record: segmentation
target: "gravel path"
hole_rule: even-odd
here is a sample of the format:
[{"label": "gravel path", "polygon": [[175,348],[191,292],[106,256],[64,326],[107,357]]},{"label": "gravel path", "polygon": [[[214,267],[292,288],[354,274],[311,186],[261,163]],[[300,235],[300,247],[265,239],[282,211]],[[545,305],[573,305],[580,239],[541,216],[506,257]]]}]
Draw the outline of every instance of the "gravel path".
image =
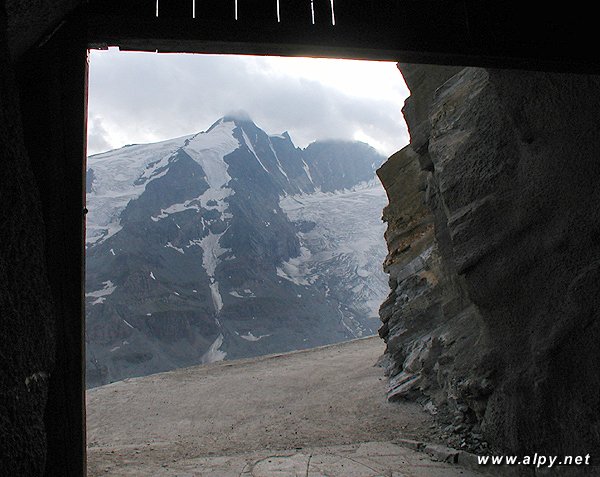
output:
[{"label": "gravel path", "polygon": [[108,475],[156,475],[150,470],[164,467],[168,462],[277,449],[298,449],[375,441],[386,442],[397,438],[428,439],[432,418],[414,403],[388,403],[385,398],[386,382],[381,368],[374,366],[385,346],[377,336],[310,350],[237,361],[228,361],[183,369],[140,378],[134,378],[87,391],[87,431],[89,476]]}]

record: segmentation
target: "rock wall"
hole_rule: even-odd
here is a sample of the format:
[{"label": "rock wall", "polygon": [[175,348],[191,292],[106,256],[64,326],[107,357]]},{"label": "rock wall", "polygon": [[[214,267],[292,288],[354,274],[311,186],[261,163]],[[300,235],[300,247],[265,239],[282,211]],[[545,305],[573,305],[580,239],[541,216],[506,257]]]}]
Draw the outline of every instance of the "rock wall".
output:
[{"label": "rock wall", "polygon": [[79,0],[2,0],[6,4],[7,20],[7,31],[9,51],[13,58],[17,58],[23,54],[44,36],[53,34],[55,29],[61,24],[65,15],[83,2]]},{"label": "rock wall", "polygon": [[0,447],[0,467],[2,475],[27,476],[43,475],[46,451],[46,436],[44,426],[44,413],[48,390],[48,381],[54,361],[54,341],[52,307],[45,266],[43,237],[44,231],[40,210],[38,193],[24,145],[13,66],[9,55],[3,2],[0,2],[0,157],[3,172],[0,176],[1,206],[0,213]]},{"label": "rock wall", "polygon": [[403,111],[411,133],[411,144],[390,158],[378,172],[391,202],[384,212],[389,253],[384,266],[390,277],[391,294],[379,311],[383,324],[379,332],[388,345],[384,362],[390,377],[389,399],[416,398],[448,425],[445,430],[452,443],[487,452],[485,440],[495,449],[521,453],[592,454],[600,447],[600,310],[600,137],[596,129],[600,121],[600,78],[591,76],[400,64],[400,69],[412,93]]}]

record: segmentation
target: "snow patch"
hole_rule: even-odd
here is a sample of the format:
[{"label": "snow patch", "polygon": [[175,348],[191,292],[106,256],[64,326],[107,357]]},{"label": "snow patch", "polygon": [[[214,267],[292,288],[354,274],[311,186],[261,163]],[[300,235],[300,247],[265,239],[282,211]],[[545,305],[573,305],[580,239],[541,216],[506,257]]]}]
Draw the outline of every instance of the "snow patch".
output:
[{"label": "snow patch", "polygon": [[195,198],[186,201],[182,203],[173,204],[165,209],[161,209],[161,212],[156,216],[152,216],[150,217],[152,221],[157,222],[162,219],[168,217],[169,215],[187,211],[187,210],[191,210],[200,211],[200,206],[197,202],[200,198]]},{"label": "snow patch", "polygon": [[267,337],[271,336],[271,334],[262,335],[258,336],[259,337],[253,335],[253,333],[249,331],[248,333],[244,335],[240,335],[236,332],[240,337],[241,338],[248,341],[255,342]]},{"label": "snow patch", "polygon": [[214,277],[215,270],[220,262],[219,257],[229,250],[221,247],[219,242],[222,236],[226,233],[227,229],[225,231],[219,234],[214,234],[210,231],[208,235],[199,240],[198,245],[202,248],[203,252],[202,262],[205,269],[210,278]]},{"label": "snow patch", "polygon": [[166,245],[163,246],[166,248],[171,248],[182,254],[184,254],[185,253],[183,249],[175,246],[169,241]]},{"label": "snow patch", "polygon": [[289,183],[289,178],[287,174],[284,170],[275,150],[274,149],[271,140],[270,136],[269,138],[269,146],[276,160],[276,162],[278,169],[286,179]]},{"label": "snow patch", "polygon": [[92,303],[92,305],[99,304],[103,303],[108,295],[112,294],[116,288],[112,281],[108,280],[101,283],[105,286],[103,288],[95,291],[89,292],[85,294],[86,297],[97,298]]},{"label": "snow patch", "polygon": [[238,291],[230,291],[229,294],[237,298],[255,298],[256,296],[251,290],[247,289],[243,291],[245,295],[241,295]]},{"label": "snow patch", "polygon": [[231,178],[227,172],[228,164],[224,161],[224,157],[234,151],[240,146],[239,142],[233,135],[235,124],[231,122],[222,122],[208,132],[199,133],[192,138],[183,149],[204,169],[206,179],[211,189],[218,190],[227,184]]},{"label": "snow patch", "polygon": [[221,247],[219,242],[221,237],[227,232],[228,228],[223,232],[217,235],[211,232],[201,239],[190,240],[187,247],[196,246],[200,246],[203,252],[202,259],[202,264],[211,282],[210,287],[215,310],[218,314],[223,306],[223,301],[219,291],[218,282],[215,281],[214,275],[217,267],[220,262],[220,257],[226,252],[230,252],[230,249],[226,249]]},{"label": "snow patch", "polygon": [[227,354],[227,353],[219,349],[223,343],[224,338],[222,334],[220,334],[211,345],[206,353],[202,356],[201,361],[204,365],[205,364],[216,362],[224,360]]},{"label": "snow patch", "polygon": [[214,308],[217,314],[220,313],[221,309],[223,308],[223,304],[222,297],[219,291],[219,285],[217,281],[215,281],[209,285]]},{"label": "snow patch", "polygon": [[270,174],[268,170],[260,159],[258,155],[256,153],[252,145],[250,140],[244,131],[242,130],[243,137],[245,142],[247,146],[258,162],[264,171],[268,174]]},{"label": "snow patch", "polygon": [[310,182],[314,185],[314,183],[309,167],[304,160],[303,158],[302,160],[303,168]]}]

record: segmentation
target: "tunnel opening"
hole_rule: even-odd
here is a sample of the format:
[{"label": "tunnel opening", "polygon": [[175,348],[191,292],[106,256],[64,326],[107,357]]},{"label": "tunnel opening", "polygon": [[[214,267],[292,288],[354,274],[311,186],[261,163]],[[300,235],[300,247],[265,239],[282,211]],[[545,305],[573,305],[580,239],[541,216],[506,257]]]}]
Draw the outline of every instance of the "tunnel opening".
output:
[{"label": "tunnel opening", "polygon": [[[180,471],[184,464],[172,462],[164,455],[181,447],[181,461],[203,458],[210,454],[296,448],[377,440],[395,433],[383,424],[391,418],[410,438],[422,434],[430,418],[409,404],[409,412],[394,415],[395,407],[386,401],[382,369],[373,367],[384,350],[377,333],[379,308],[389,291],[382,265],[387,251],[381,214],[388,200],[375,172],[407,137],[400,127],[389,133],[385,124],[401,124],[403,82],[395,64],[338,60],[187,55],[183,57],[111,50],[91,53],[88,108],[88,147],[97,154],[88,155],[86,179],[86,360],[88,456],[90,475],[133,471],[152,474],[149,462]],[[338,380],[362,383],[347,393],[334,383]],[[329,349],[328,345],[362,338],[367,341]],[[285,353],[327,346],[313,351],[286,356]],[[221,391],[208,383],[221,378]],[[197,375],[199,385],[184,391]],[[335,404],[337,393],[347,394],[339,404]],[[384,153],[365,143],[372,139]],[[267,132],[256,124],[272,123]],[[151,393],[144,387],[160,383]],[[185,422],[184,429],[168,422]],[[252,377],[239,371],[250,367]]]}]

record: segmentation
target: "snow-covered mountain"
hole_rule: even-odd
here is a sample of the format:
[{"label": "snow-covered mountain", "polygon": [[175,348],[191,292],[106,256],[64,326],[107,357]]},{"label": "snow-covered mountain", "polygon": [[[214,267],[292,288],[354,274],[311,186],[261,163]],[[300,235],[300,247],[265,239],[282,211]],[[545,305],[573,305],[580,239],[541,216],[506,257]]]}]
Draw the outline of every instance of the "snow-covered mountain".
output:
[{"label": "snow-covered mountain", "polygon": [[319,141],[302,150],[294,146],[288,133],[268,135],[243,114],[221,118],[205,132],[153,144],[134,145],[89,157],[87,178],[86,305],[87,382],[89,386],[200,363],[312,347],[373,333],[377,325],[377,309],[387,293],[387,280],[380,267],[385,255],[381,211],[386,204],[386,195],[373,172],[385,159],[363,142]]}]

